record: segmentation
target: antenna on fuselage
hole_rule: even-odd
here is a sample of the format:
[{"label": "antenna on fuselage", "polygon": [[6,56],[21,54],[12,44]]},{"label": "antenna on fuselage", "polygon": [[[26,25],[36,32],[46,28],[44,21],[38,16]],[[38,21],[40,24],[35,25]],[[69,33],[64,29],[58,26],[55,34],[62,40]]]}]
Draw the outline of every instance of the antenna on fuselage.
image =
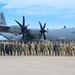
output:
[{"label": "antenna on fuselage", "polygon": [[66,28],[66,26],[63,27]]}]

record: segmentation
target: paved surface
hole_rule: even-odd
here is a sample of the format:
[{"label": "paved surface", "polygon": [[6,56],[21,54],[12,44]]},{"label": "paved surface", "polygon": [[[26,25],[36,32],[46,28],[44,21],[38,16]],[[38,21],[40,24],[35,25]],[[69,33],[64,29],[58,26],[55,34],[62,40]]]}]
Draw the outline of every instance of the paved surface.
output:
[{"label": "paved surface", "polygon": [[57,57],[43,56],[0,56],[0,75],[75,75],[75,57],[63,57],[61,56]]}]

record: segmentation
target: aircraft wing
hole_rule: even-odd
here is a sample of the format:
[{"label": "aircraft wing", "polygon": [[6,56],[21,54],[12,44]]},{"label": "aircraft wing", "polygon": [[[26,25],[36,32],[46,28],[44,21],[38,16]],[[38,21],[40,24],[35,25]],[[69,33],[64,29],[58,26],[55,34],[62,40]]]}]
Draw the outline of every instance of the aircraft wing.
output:
[{"label": "aircraft wing", "polygon": [[17,41],[21,41],[22,39],[22,34],[21,34],[17,36],[13,35],[15,34],[4,32],[0,32],[0,35],[9,40],[10,41],[15,41],[13,42]]},{"label": "aircraft wing", "polygon": [[22,34],[21,34],[17,36],[15,36],[15,35],[10,33],[0,32],[1,35],[10,41],[15,41],[13,42],[17,41],[21,41],[20,42],[24,41],[26,43],[30,41],[31,42],[36,41],[36,43],[39,43],[39,40],[41,42],[46,41],[44,42],[48,42],[48,40],[44,40],[42,37],[41,39],[34,37],[30,37],[26,35],[25,36],[24,40],[22,40]]},{"label": "aircraft wing", "polygon": [[9,40],[11,40],[15,35],[10,33],[0,32],[0,35],[4,37]]}]

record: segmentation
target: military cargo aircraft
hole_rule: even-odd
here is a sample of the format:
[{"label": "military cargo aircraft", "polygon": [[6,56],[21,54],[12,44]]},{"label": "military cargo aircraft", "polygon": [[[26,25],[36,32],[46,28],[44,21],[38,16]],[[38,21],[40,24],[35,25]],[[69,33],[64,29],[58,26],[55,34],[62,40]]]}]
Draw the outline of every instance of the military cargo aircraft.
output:
[{"label": "military cargo aircraft", "polygon": [[[29,24],[27,25],[25,25],[25,17],[23,15],[23,23],[22,24],[20,23],[16,20],[15,20],[18,24],[19,26],[14,25],[16,26],[8,26],[6,23],[5,18],[3,13],[0,13],[0,21],[1,19],[0,24],[0,32],[5,32],[14,33],[12,34],[17,33],[18,33],[23,35],[22,38],[23,39],[24,39],[24,34],[25,34],[31,37],[37,37],[41,38],[43,34],[45,40],[46,38],[46,37],[44,33],[46,32],[45,28],[46,26],[46,22],[42,28],[42,24],[39,22],[41,29],[29,29],[27,28]],[[35,32],[35,33],[34,34],[34,32]],[[41,34],[41,35],[40,36],[40,34]]]},{"label": "military cargo aircraft", "polygon": [[[23,15],[23,23],[22,24],[20,23],[16,20],[15,20],[18,24],[20,26],[10,26],[6,25],[6,21],[5,20],[4,15],[2,12],[0,15],[1,19],[0,17],[0,34],[4,37],[11,41],[26,41],[24,42],[33,41],[44,41],[42,40],[51,41],[65,41],[66,42],[75,41],[75,28],[67,28],[64,26],[65,27],[61,29],[57,29],[45,30],[46,24],[45,22],[44,25],[43,27],[40,21],[39,23],[40,27],[40,29],[29,29],[27,28],[29,24],[27,25],[25,25],[25,18]],[[20,34],[16,36],[12,33],[16,33],[16,32]]]}]

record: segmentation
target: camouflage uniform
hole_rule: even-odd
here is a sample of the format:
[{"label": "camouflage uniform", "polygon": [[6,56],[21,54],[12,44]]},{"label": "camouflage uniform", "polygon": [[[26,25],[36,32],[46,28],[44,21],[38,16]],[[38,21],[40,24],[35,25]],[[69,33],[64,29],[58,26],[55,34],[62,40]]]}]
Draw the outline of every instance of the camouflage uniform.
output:
[{"label": "camouflage uniform", "polygon": [[26,54],[26,47],[23,41],[22,43],[22,50],[24,54],[25,56]]},{"label": "camouflage uniform", "polygon": [[55,42],[53,42],[53,47],[52,56],[56,55],[55,54]]},{"label": "camouflage uniform", "polygon": [[69,50],[70,46],[68,42],[67,42],[66,46],[65,55],[66,56],[70,55],[70,51]]},{"label": "camouflage uniform", "polygon": [[63,44],[62,42],[61,54],[63,56],[65,56],[66,45],[65,41]]},{"label": "camouflage uniform", "polygon": [[42,47],[43,51],[43,55],[45,55],[43,56],[48,55],[48,50],[47,43],[43,43],[43,49]]},{"label": "camouflage uniform", "polygon": [[31,49],[31,47],[32,49],[31,44],[29,40],[28,45],[29,55],[33,55],[30,53],[32,52]]},{"label": "camouflage uniform", "polygon": [[12,55],[13,54],[12,47],[12,42],[10,42],[9,45],[9,54]]},{"label": "camouflage uniform", "polygon": [[65,56],[66,54],[66,45],[67,47],[66,42],[64,42],[62,47],[63,47],[62,51],[62,55]]},{"label": "camouflage uniform", "polygon": [[44,43],[41,43],[40,49],[41,51],[41,55],[45,55],[43,54],[44,52]]},{"label": "camouflage uniform", "polygon": [[5,55],[4,43],[2,40],[1,45],[1,56],[3,52],[3,55]]},{"label": "camouflage uniform", "polygon": [[41,53],[45,56],[46,45],[44,43],[43,45],[43,53]]},{"label": "camouflage uniform", "polygon": [[63,44],[60,40],[59,47],[60,45],[60,53],[58,54],[63,55]]},{"label": "camouflage uniform", "polygon": [[0,56],[1,54],[1,41],[0,43]]},{"label": "camouflage uniform", "polygon": [[12,45],[12,50],[14,55],[16,55],[16,43],[13,42]]},{"label": "camouflage uniform", "polygon": [[71,41],[69,46],[70,56],[73,56],[73,43]]},{"label": "camouflage uniform", "polygon": [[73,56],[75,56],[75,44],[73,40],[72,43],[72,50],[73,54],[72,52]]},{"label": "camouflage uniform", "polygon": [[28,43],[26,43],[25,47],[26,45],[26,55],[29,55]]},{"label": "camouflage uniform", "polygon": [[45,54],[47,57],[49,52],[48,51],[48,45],[49,44],[45,43]]},{"label": "camouflage uniform", "polygon": [[18,56],[18,48],[19,44],[16,40],[15,46],[16,44],[16,50]]},{"label": "camouflage uniform", "polygon": [[73,40],[72,42],[72,56],[74,56],[75,54],[75,44]]},{"label": "camouflage uniform", "polygon": [[33,41],[31,44],[31,52],[32,50],[31,54],[34,55],[35,55],[35,45]]},{"label": "camouflage uniform", "polygon": [[41,45],[40,41],[37,46],[38,55],[41,55],[41,50],[40,49]]},{"label": "camouflage uniform", "polygon": [[58,42],[56,42],[55,47],[55,56],[59,56],[60,54],[60,46]]},{"label": "camouflage uniform", "polygon": [[36,40],[34,44],[36,44],[34,46],[36,55],[38,55],[38,47],[36,43]]},{"label": "camouflage uniform", "polygon": [[52,42],[48,43],[48,45],[49,55],[51,56],[53,52],[53,43]]},{"label": "camouflage uniform", "polygon": [[22,47],[21,42],[19,42],[18,47],[18,53],[17,51],[18,55],[22,55]]}]

